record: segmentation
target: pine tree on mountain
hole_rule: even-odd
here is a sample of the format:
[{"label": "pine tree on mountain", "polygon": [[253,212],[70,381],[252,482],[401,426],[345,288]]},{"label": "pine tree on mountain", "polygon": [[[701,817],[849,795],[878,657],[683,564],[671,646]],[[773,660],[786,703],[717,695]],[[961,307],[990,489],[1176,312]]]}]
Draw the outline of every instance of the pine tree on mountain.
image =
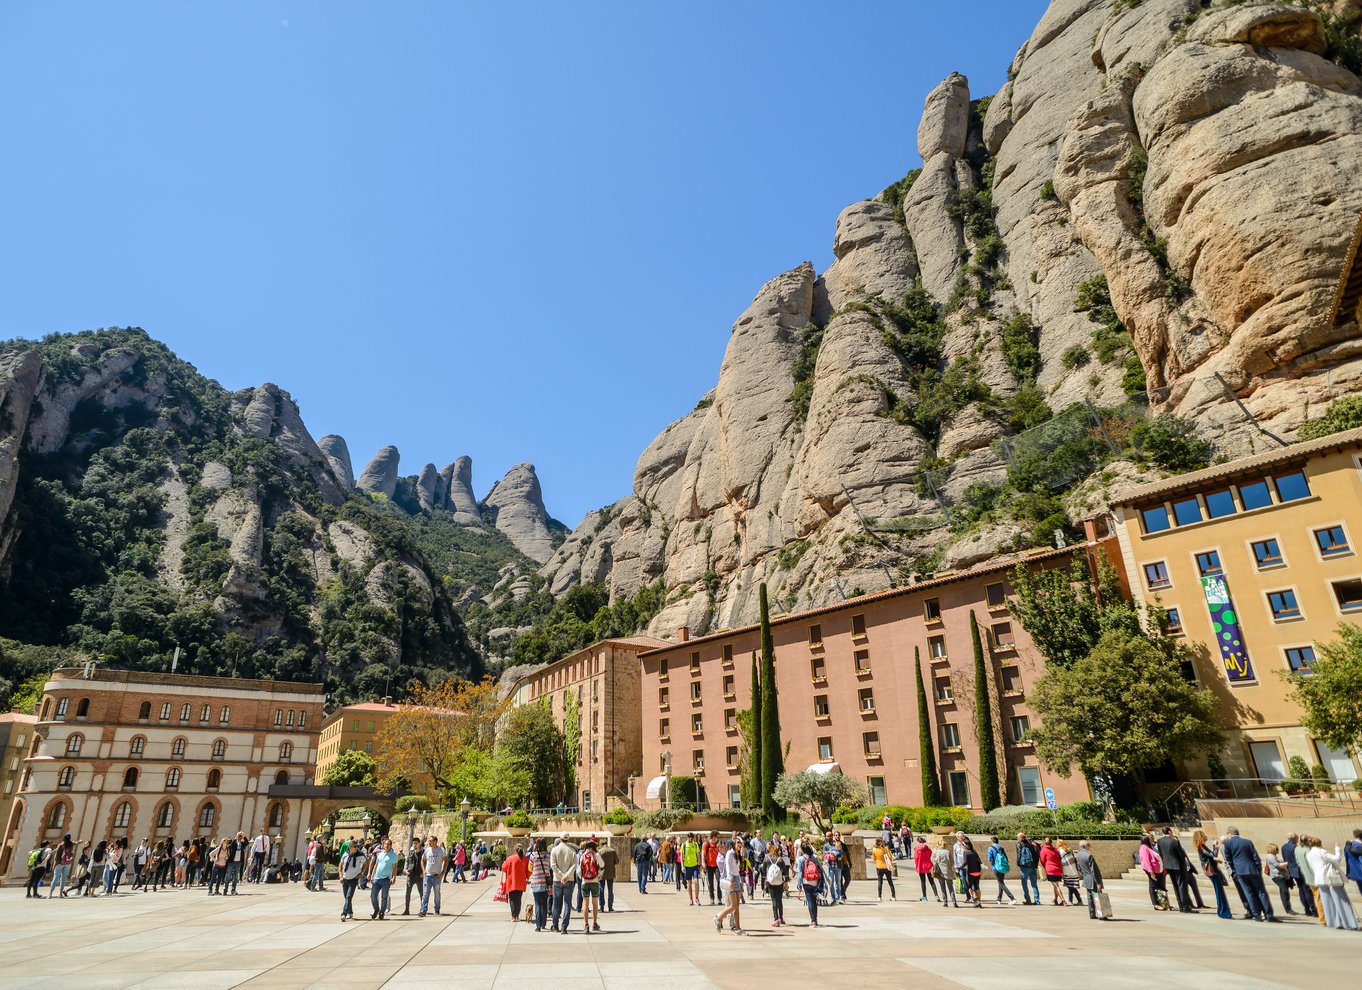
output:
[{"label": "pine tree on mountain", "polygon": [[979,757],[980,802],[985,811],[1001,806],[990,693],[981,637],[975,613],[970,610],[970,625],[974,655],[975,691],[975,711]]},{"label": "pine tree on mountain", "polygon": [[943,805],[932,732],[928,717],[928,705],[920,661],[919,649],[915,646],[914,651],[919,729],[919,743],[923,806],[934,807]]},{"label": "pine tree on mountain", "polygon": [[773,797],[777,779],[783,772],[773,641],[770,626],[767,590],[764,582],[759,589],[760,617],[761,677],[761,786],[762,806],[769,819],[783,818],[783,810],[776,805]]}]

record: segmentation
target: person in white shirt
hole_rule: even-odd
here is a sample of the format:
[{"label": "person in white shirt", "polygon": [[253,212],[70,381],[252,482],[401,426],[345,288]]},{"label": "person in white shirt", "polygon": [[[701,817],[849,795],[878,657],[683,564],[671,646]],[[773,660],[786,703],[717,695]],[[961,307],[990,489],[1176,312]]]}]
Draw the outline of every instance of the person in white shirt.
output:
[{"label": "person in white shirt", "polygon": [[422,855],[423,875],[423,885],[420,906],[419,916],[424,917],[427,913],[431,892],[434,891],[434,912],[438,917],[441,907],[441,878],[445,864],[446,854],[437,837],[431,834],[427,842],[427,847]]},{"label": "person in white shirt", "polygon": [[343,893],[342,923],[353,917],[352,900],[361,878],[368,866],[368,858],[362,848],[357,844],[352,844],[341,858],[338,869]]},{"label": "person in white shirt", "polygon": [[716,931],[722,932],[723,920],[727,917],[731,917],[730,925],[733,932],[740,935],[744,933],[740,923],[740,907],[742,891],[741,863],[735,848],[735,843],[731,839],[726,841],[724,854],[720,857],[719,866],[720,883],[728,901],[728,906],[713,918]]},{"label": "person in white shirt", "polygon": [[553,931],[567,935],[572,908],[572,897],[575,891],[577,879],[577,850],[560,836],[555,842],[550,857],[553,881],[551,918]]},{"label": "person in white shirt", "polygon": [[1322,903],[1325,924],[1329,927],[1357,931],[1359,924],[1347,894],[1344,862],[1340,848],[1337,844],[1332,855],[1323,848],[1321,838],[1312,837],[1302,837],[1301,842],[1309,846],[1306,857]]},{"label": "person in white shirt", "polygon": [[250,882],[259,883],[262,879],[262,870],[271,849],[271,841],[268,836],[267,829],[262,827],[259,834],[252,842],[252,858]]}]

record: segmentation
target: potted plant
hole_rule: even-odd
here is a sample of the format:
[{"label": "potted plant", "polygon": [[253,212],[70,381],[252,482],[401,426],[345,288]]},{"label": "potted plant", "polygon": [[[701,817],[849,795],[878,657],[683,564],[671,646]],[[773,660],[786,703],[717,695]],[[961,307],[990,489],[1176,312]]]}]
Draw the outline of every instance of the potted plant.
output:
[{"label": "potted plant", "polygon": [[1231,790],[1226,769],[1222,761],[1217,753],[1212,753],[1208,756],[1207,763],[1208,770],[1218,798],[1227,798],[1231,796]]},{"label": "potted plant", "polygon": [[635,820],[633,814],[622,806],[617,806],[603,817],[603,823],[610,834],[619,836],[628,834],[632,829]]},{"label": "potted plant", "polygon": [[535,820],[523,810],[514,812],[506,817],[502,822],[503,829],[510,835],[516,837],[522,837],[530,834],[535,829]]}]

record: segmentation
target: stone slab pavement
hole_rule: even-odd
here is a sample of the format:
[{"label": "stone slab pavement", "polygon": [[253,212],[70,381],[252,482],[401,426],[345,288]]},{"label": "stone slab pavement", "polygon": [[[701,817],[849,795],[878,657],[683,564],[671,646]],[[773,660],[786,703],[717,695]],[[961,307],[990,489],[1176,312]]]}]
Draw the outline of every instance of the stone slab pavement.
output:
[{"label": "stone slab pavement", "polygon": [[357,921],[341,924],[339,892],[310,893],[298,885],[242,888],[238,897],[210,897],[201,889],[34,902],[18,886],[0,889],[0,988],[290,988],[458,987],[462,990],[631,990],[655,979],[670,990],[765,987],[828,987],[849,976],[860,990],[883,987],[1051,990],[1056,987],[1264,990],[1286,987],[1326,990],[1362,987],[1362,934],[1326,930],[1311,919],[1291,918],[1281,925],[1153,912],[1142,884],[1118,881],[1108,884],[1118,919],[1092,922],[1083,908],[996,906],[954,909],[918,901],[901,883],[902,901],[877,901],[872,881],[853,882],[849,904],[820,911],[825,927],[810,929],[803,905],[787,901],[788,927],[772,928],[769,902],[761,898],[743,908],[746,937],[714,932],[711,907],[690,908],[676,888],[653,884],[645,897],[632,885],[617,884],[615,912],[602,914],[602,934],[585,935],[576,916],[571,934],[535,933],[531,924],[511,924],[507,905],[493,901],[494,881],[444,886],[443,915],[370,921],[367,891],[356,895]]}]

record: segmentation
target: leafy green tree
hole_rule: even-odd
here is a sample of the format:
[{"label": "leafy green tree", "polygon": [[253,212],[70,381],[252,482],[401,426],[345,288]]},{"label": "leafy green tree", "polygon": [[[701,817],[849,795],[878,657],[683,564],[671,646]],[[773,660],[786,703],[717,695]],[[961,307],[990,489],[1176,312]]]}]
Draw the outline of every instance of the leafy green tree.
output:
[{"label": "leafy green tree", "polygon": [[759,599],[761,662],[761,712],[762,806],[769,818],[780,818],[781,808],[773,797],[777,781],[784,770],[782,755],[773,641],[770,626],[769,611],[766,587],[764,583],[759,586]]},{"label": "leafy green tree", "polygon": [[370,755],[360,750],[348,749],[341,751],[337,758],[328,768],[321,781],[324,786],[339,787],[374,787],[377,782],[377,763]]},{"label": "leafy green tree", "polygon": [[1075,766],[1090,779],[1113,781],[1129,773],[1142,785],[1146,770],[1224,747],[1224,737],[1216,727],[1218,710],[1213,693],[1186,680],[1181,670],[1179,650],[1138,633],[1115,629],[1106,633],[1090,653],[1070,666],[1053,666],[1036,682],[1030,704],[1043,723],[1030,731],[1041,764],[1067,778]]},{"label": "leafy green tree", "polygon": [[1300,440],[1310,440],[1357,428],[1362,426],[1362,396],[1352,395],[1334,400],[1326,409],[1321,417],[1307,421],[1301,427],[1298,434]]},{"label": "leafy green tree", "polygon": [[866,799],[864,789],[857,781],[839,772],[819,773],[805,770],[793,773],[781,774],[772,796],[780,808],[799,808],[808,814],[819,831],[826,831],[832,820],[833,812],[839,805],[862,805]]},{"label": "leafy green tree", "polygon": [[1197,435],[1195,424],[1172,414],[1166,413],[1149,420],[1140,421],[1131,430],[1131,441],[1142,457],[1169,471],[1180,472],[1196,470],[1209,464],[1212,446]]},{"label": "leafy green tree", "polygon": [[1285,675],[1291,686],[1291,695],[1303,708],[1302,724],[1312,735],[1331,747],[1352,750],[1362,748],[1362,628],[1351,624],[1341,624],[1338,630],[1339,640],[1320,645],[1310,673],[1295,672]]},{"label": "leafy green tree", "polygon": [[751,706],[750,710],[751,740],[750,765],[748,770],[750,795],[746,807],[761,808],[765,805],[763,786],[763,764],[762,701],[757,650],[751,653]]},{"label": "leafy green tree", "polygon": [[499,809],[506,806],[524,806],[531,789],[530,775],[509,753],[488,750],[475,745],[464,750],[459,763],[450,776],[450,798],[460,800],[466,796],[473,804],[492,809]]},{"label": "leafy green tree", "polygon": [[546,694],[533,704],[513,708],[506,716],[497,737],[497,747],[517,766],[529,775],[529,800],[536,807],[552,807],[567,796],[567,743],[565,735],[556,725],[549,704],[549,698]]},{"label": "leafy green tree", "polygon": [[1014,570],[1011,581],[1016,593],[1008,602],[1009,611],[1021,624],[1049,665],[1070,666],[1087,655],[1106,631],[1119,630],[1134,634],[1140,631],[1138,610],[1121,593],[1116,573],[1105,560],[1100,561],[1097,588],[1093,587],[1085,557],[1075,554],[1068,569],[1056,567],[1037,572],[1020,563]]},{"label": "leafy green tree", "polygon": [[919,649],[915,645],[914,652],[919,730],[919,760],[921,771],[923,805],[927,807],[941,806],[942,802],[933,736],[928,713],[928,705],[921,665]]},{"label": "leafy green tree", "polygon": [[1000,797],[992,703],[981,637],[975,613],[970,610],[970,629],[973,645],[975,688],[975,712],[979,759],[980,800],[986,810],[998,807],[1002,804]]}]

